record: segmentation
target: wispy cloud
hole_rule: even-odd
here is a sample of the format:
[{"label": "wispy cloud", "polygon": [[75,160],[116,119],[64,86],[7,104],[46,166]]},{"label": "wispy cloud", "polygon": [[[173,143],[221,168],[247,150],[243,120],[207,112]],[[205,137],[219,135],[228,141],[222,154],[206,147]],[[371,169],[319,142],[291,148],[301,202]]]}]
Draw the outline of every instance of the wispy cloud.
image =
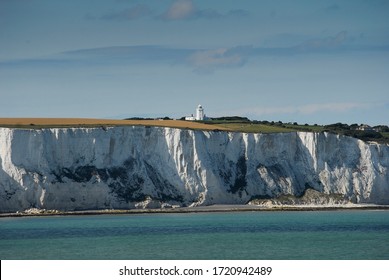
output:
[{"label": "wispy cloud", "polygon": [[250,58],[258,56],[277,56],[298,55],[302,55],[306,53],[319,52],[335,52],[341,49],[344,42],[346,42],[347,36],[347,31],[343,31],[333,36],[313,40],[309,40],[295,46],[278,48],[267,48],[245,45],[229,48],[223,48],[207,50],[199,50],[190,55],[188,60],[190,64],[196,71],[201,73],[208,72],[213,72],[216,68],[237,67],[243,66]]},{"label": "wispy cloud", "polygon": [[172,4],[164,13],[159,16],[161,19],[170,21],[175,20],[201,19],[219,19],[227,17],[244,17],[249,15],[248,11],[241,9],[230,10],[226,13],[222,13],[216,10],[212,9],[197,9],[194,4],[192,0],[175,0]]},{"label": "wispy cloud", "polygon": [[116,20],[124,21],[125,20],[136,20],[142,18],[149,17],[165,21],[193,20],[198,19],[220,19],[230,17],[240,18],[249,16],[249,12],[242,9],[235,9],[222,13],[214,9],[198,9],[194,4],[193,0],[174,0],[164,13],[159,13],[152,9],[147,4],[137,4],[129,8],[120,11],[110,12],[106,13],[99,17],[88,14],[84,17],[87,19]]},{"label": "wispy cloud", "polygon": [[80,66],[88,66],[108,64],[117,64],[121,65],[138,63],[142,64],[149,63],[166,63],[172,65],[185,65],[190,67],[198,74],[211,73],[219,69],[226,68],[240,67],[244,66],[246,62],[255,57],[277,57],[296,55],[302,55],[314,53],[333,53],[349,51],[368,51],[389,52],[389,46],[380,46],[360,47],[347,44],[347,31],[342,31],[333,36],[306,41],[291,47],[276,47],[272,48],[258,47],[250,45],[244,45],[228,48],[203,49],[168,48],[160,46],[116,46],[101,48],[83,49],[66,52],[57,55],[34,59],[0,61],[0,67],[40,66],[46,66],[59,65],[70,66],[75,65]]},{"label": "wispy cloud", "polygon": [[313,40],[309,40],[297,46],[296,47],[297,50],[302,51],[328,50],[335,49],[345,43],[347,39],[347,33],[346,31],[342,31],[340,32],[332,37],[332,36],[324,38],[315,39]]},{"label": "wispy cloud", "polygon": [[178,20],[191,18],[194,14],[195,12],[195,8],[193,2],[190,0],[175,0],[166,12],[161,15],[161,18],[167,20]]},{"label": "wispy cloud", "polygon": [[146,63],[154,63],[165,62],[173,64],[178,63],[182,63],[194,51],[192,50],[173,48],[168,48],[157,46],[150,46],[144,45],[142,46],[119,46],[100,48],[76,50],[62,53],[62,56],[67,57],[70,59],[82,60],[88,62],[123,64]]},{"label": "wispy cloud", "polygon": [[197,10],[194,15],[193,18],[201,19],[199,18],[208,19],[220,19],[228,17],[246,17],[250,15],[251,14],[247,11],[242,9],[231,10],[225,13],[222,13],[216,10],[212,9],[206,9],[202,10]]},{"label": "wispy cloud", "polygon": [[138,4],[128,9],[123,10],[118,12],[114,12],[108,13],[102,16],[101,15],[101,19],[108,20],[134,20],[147,16],[151,15],[152,13],[151,9],[146,5],[142,4]]},{"label": "wispy cloud", "polygon": [[232,67],[241,66],[244,62],[243,57],[238,54],[233,53],[229,53],[227,49],[219,48],[221,49],[209,50],[197,51],[190,55],[188,60],[191,66],[195,68],[196,71],[201,72],[208,72],[212,71],[216,68],[223,67]]}]

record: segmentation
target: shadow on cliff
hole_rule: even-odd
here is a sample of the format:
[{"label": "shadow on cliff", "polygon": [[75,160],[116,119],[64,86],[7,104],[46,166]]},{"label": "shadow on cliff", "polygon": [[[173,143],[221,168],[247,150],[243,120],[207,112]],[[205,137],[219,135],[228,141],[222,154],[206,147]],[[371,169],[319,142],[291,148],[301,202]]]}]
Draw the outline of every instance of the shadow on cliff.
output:
[{"label": "shadow on cliff", "polygon": [[[96,184],[101,182],[108,187],[109,191],[117,200],[117,202],[113,201],[110,205],[100,205],[100,208],[110,207],[119,208],[128,208],[132,204],[145,202],[149,203],[150,201],[155,204],[154,207],[158,207],[164,203],[175,203],[182,204],[184,201],[184,194],[182,191],[182,182],[177,180],[179,175],[176,169],[171,163],[163,160],[169,158],[169,150],[166,142],[158,141],[158,147],[149,147],[142,149],[143,145],[149,145],[148,140],[143,140],[142,143],[130,143],[124,150],[129,156],[120,164],[115,166],[97,167],[94,163],[78,166],[76,158],[71,166],[63,166],[52,172],[54,179],[53,183],[65,184],[69,180],[79,185],[80,189],[84,185],[88,183]],[[144,127],[138,128],[138,133],[143,133],[141,139],[146,139],[150,138],[155,140],[158,136],[164,138],[164,135],[152,135],[152,130],[156,133],[164,134],[164,128],[159,128]],[[111,153],[114,148],[111,140],[108,148]],[[171,177],[164,176],[167,172]],[[137,144],[141,147],[133,147]],[[136,150],[136,154],[131,153]],[[169,172],[165,171],[169,168]]]},{"label": "shadow on cliff", "polygon": [[[263,143],[260,143],[262,150],[257,158],[253,160],[252,166],[256,169],[252,171],[252,182],[259,187],[257,192],[252,195],[252,198],[272,198],[288,194],[298,197],[303,195],[307,189],[313,189],[322,192],[324,188],[314,167],[314,161],[310,152],[301,139],[296,133],[287,133],[276,135],[264,135]],[[279,140],[279,144],[274,142]]]},{"label": "shadow on cliff", "polygon": [[7,212],[13,212],[25,210],[31,208],[39,208],[40,206],[36,198],[39,197],[39,193],[33,192],[38,190],[34,189],[27,192],[23,186],[3,170],[2,159],[0,156],[0,212],[6,213]]}]

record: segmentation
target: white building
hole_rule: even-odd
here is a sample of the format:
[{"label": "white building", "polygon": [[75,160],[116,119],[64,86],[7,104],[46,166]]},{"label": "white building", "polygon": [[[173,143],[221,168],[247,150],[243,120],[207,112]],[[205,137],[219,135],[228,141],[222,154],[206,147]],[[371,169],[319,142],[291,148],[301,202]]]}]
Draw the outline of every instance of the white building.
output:
[{"label": "white building", "polygon": [[193,114],[191,116],[187,116],[186,115],[185,120],[193,121],[197,120],[197,121],[201,120],[205,120],[206,118],[206,114],[205,116],[204,110],[202,106],[203,105],[198,105],[197,109],[196,107],[196,113],[194,117]]},{"label": "white building", "polygon": [[185,120],[191,121],[195,121],[196,120],[194,116],[193,117],[193,113],[191,116],[187,116],[186,115]]},{"label": "white building", "polygon": [[357,130],[366,131],[373,131],[374,129],[370,126],[366,124],[363,124],[357,128]]},{"label": "white building", "polygon": [[200,105],[199,104],[196,110],[196,120],[204,120],[204,118],[205,116],[203,107]]}]

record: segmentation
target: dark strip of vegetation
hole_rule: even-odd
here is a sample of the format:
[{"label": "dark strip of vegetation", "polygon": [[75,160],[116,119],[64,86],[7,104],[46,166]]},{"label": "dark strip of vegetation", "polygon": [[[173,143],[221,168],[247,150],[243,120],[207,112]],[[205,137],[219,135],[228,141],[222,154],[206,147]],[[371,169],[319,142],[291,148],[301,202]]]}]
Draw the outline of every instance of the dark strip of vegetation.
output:
[{"label": "dark strip of vegetation", "polygon": [[169,117],[165,116],[166,117],[152,118],[148,118],[136,117],[126,118],[122,120],[174,120]]},{"label": "dark strip of vegetation", "polygon": [[244,123],[248,123],[252,122],[251,120],[246,117],[232,116],[228,116],[224,117],[212,118],[204,122],[213,123],[217,123],[230,122]]},{"label": "dark strip of vegetation", "polygon": [[324,126],[324,131],[339,134],[356,138],[360,139],[364,141],[373,141],[385,143],[389,143],[389,139],[385,133],[389,132],[389,127],[381,125],[382,126],[371,127],[364,125],[359,126],[358,124],[349,125],[341,123],[337,123]]}]

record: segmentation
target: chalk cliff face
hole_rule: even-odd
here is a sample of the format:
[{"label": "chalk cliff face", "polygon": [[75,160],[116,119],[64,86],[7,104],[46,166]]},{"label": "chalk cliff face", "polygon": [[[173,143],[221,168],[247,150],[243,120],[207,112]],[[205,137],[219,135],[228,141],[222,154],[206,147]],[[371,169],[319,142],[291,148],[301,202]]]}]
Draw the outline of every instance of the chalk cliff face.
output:
[{"label": "chalk cliff face", "polygon": [[357,203],[389,204],[389,145],[369,144],[353,138],[323,133],[302,133],[254,134],[198,131],[156,127],[131,126],[127,127],[44,129],[18,129],[0,128],[0,212],[19,211],[34,207],[47,209],[70,210],[120,208],[161,207],[165,203],[172,205],[190,206],[216,204],[243,204],[257,197],[276,197],[283,194],[302,195],[306,189],[311,188],[326,194],[341,194]]}]

